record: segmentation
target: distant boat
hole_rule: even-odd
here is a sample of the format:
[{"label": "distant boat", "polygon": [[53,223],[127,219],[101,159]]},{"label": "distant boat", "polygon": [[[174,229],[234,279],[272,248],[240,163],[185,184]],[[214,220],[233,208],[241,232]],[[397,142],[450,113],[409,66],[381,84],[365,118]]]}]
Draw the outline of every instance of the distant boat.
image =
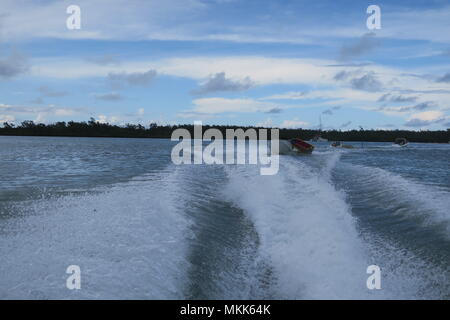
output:
[{"label": "distant boat", "polygon": [[394,142],[394,144],[395,146],[404,147],[408,145],[409,143],[407,139],[405,138],[396,138]]},{"label": "distant boat", "polygon": [[311,154],[314,149],[314,146],[298,138],[293,138],[295,139],[285,140],[280,140],[279,151],[280,154],[291,154],[296,153],[307,154]]},{"label": "distant boat", "polygon": [[321,137],[320,133],[319,135],[314,136],[311,140],[313,142],[327,142],[329,141],[325,138]]},{"label": "distant boat", "polygon": [[310,141],[315,142],[328,142],[328,140],[327,139],[322,137],[321,135],[322,131],[322,119],[320,114],[319,119],[319,133],[314,136]]},{"label": "distant boat", "polygon": [[355,147],[351,145],[346,145],[339,141],[336,141],[331,144],[331,147],[339,148],[343,148],[352,149]]}]

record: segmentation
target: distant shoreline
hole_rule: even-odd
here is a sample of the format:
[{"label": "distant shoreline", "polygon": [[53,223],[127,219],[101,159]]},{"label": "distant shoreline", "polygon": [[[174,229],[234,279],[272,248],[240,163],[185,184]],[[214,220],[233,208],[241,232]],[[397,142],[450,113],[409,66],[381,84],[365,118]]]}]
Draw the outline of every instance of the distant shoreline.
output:
[{"label": "distant shoreline", "polygon": [[[0,137],[36,137],[59,138],[99,138],[112,139],[110,138],[117,139],[155,139],[170,140],[170,137],[134,137],[128,136],[124,137],[118,136],[75,136],[53,135],[18,135],[0,134]],[[371,142],[375,143],[377,142],[390,143],[394,141],[378,141],[356,140],[337,140],[335,141],[350,142]],[[448,142],[437,142],[409,141],[415,143],[419,143],[440,144],[448,144]],[[335,140],[331,140],[327,142],[332,142]],[[309,139],[305,141],[310,141]]]},{"label": "distant shoreline", "polygon": [[[173,131],[180,128],[187,129],[193,137],[194,125],[189,124],[179,125],[170,125],[160,126],[154,123],[146,127],[141,125],[127,124],[124,126],[119,126],[106,123],[99,123],[92,119],[87,122],[58,122],[46,125],[41,123],[37,124],[32,121],[24,121],[18,126],[5,122],[0,129],[0,136],[33,136],[56,137],[84,137],[107,138],[139,138],[170,139]],[[410,142],[433,143],[448,143],[450,139],[450,129],[430,131],[394,130],[349,130],[345,131],[333,130],[293,129],[279,128],[279,139],[300,138],[306,140],[310,140],[314,137],[319,135],[323,138],[329,141],[368,142],[392,142],[397,138],[405,138]],[[276,128],[250,127],[252,126],[242,127],[232,125],[228,126],[222,125],[202,125],[203,132],[212,128],[218,129],[225,136],[226,129],[241,129],[245,130],[252,129],[268,129],[269,138],[270,140],[270,129]]]}]

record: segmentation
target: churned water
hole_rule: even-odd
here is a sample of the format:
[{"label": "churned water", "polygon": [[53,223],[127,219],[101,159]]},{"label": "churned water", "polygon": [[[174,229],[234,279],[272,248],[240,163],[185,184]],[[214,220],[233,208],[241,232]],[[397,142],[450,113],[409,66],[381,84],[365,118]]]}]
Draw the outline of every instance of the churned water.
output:
[{"label": "churned water", "polygon": [[[339,150],[320,142],[311,156],[281,156],[279,174],[261,177],[258,165],[173,165],[170,156],[174,141],[146,139],[16,137],[0,137],[0,299],[237,299],[450,299],[450,146],[443,144],[411,144],[401,149],[386,143],[354,143],[355,149]],[[81,270],[81,290],[69,290],[66,286],[66,267],[77,264]],[[369,290],[366,285],[368,266],[373,264],[381,268],[381,290]]]}]

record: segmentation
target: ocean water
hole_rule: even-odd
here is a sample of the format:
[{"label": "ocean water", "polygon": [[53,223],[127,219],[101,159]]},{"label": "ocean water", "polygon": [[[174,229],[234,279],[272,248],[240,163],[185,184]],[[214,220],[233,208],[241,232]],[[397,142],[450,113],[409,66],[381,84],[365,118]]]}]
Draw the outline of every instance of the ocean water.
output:
[{"label": "ocean water", "polygon": [[[169,155],[175,143],[168,140],[146,139],[19,137],[0,137],[0,299],[364,299],[450,299],[450,144],[412,144],[404,148],[393,147],[390,143],[353,143],[356,148],[343,150],[330,148],[327,143],[318,143],[312,156],[281,156],[279,174],[261,177],[258,165],[173,165]],[[81,270],[81,290],[69,290],[66,286],[66,267],[77,264]],[[368,266],[374,264],[381,268],[381,290],[369,290],[366,285]]]}]

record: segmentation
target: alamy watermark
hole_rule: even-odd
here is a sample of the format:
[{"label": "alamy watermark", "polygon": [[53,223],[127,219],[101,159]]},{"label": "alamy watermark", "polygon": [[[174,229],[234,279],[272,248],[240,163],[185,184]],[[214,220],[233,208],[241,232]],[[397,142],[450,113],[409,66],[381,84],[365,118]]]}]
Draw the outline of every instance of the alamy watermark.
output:
[{"label": "alamy watermark", "polygon": [[66,273],[71,275],[66,279],[66,286],[69,290],[73,290],[75,289],[77,290],[81,289],[81,270],[79,266],[77,265],[71,265],[67,267],[66,272]]},{"label": "alamy watermark", "polygon": [[367,18],[366,22],[366,25],[369,30],[381,29],[381,10],[379,6],[377,5],[369,5],[366,11],[367,14],[372,14]]},{"label": "alamy watermark", "polygon": [[[241,128],[235,129],[226,129],[225,140],[221,131],[214,128],[210,128],[203,133],[201,120],[194,122],[194,137],[192,137],[190,131],[184,128],[180,128],[173,131],[171,137],[171,141],[181,141],[172,148],[171,156],[172,162],[177,165],[184,164],[246,164],[261,165],[260,170],[260,175],[275,175],[279,169],[279,129],[270,129],[270,147],[269,149],[268,129],[257,129],[250,128],[245,131]],[[204,141],[211,142],[206,147],[202,146]]]},{"label": "alamy watermark", "polygon": [[370,275],[366,281],[366,285],[369,290],[373,290],[375,289],[380,290],[381,288],[381,270],[379,266],[375,265],[370,265],[369,267],[368,265],[366,272]]},{"label": "alamy watermark", "polygon": [[66,25],[67,29],[72,30],[77,30],[81,29],[81,8],[77,5],[71,5],[67,7],[66,12],[66,13],[70,15],[67,19],[66,21]]}]

